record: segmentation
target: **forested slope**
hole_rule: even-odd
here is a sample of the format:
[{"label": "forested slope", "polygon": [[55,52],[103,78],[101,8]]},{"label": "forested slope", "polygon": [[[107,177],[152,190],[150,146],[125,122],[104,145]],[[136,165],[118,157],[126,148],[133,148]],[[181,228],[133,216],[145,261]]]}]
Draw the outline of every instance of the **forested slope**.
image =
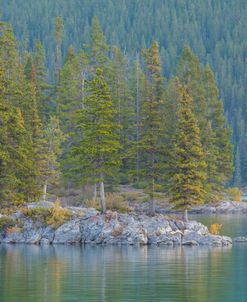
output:
[{"label": "forested slope", "polygon": [[177,1],[151,0],[120,0],[116,1],[104,0],[58,0],[41,0],[21,0],[21,6],[19,0],[2,0],[0,8],[4,19],[12,23],[15,35],[20,42],[22,48],[34,49],[35,39],[40,39],[45,48],[47,57],[47,65],[51,73],[54,55],[54,40],[52,36],[54,17],[60,15],[64,17],[65,23],[65,34],[62,46],[63,58],[66,53],[70,44],[75,45],[77,49],[84,44],[88,44],[90,40],[90,29],[92,18],[96,15],[99,19],[105,34],[109,43],[117,45],[132,58],[144,47],[149,47],[152,40],[156,39],[160,45],[160,54],[164,74],[168,79],[173,73],[184,44],[188,43],[203,63],[210,63],[215,73],[220,89],[220,94],[224,102],[226,114],[233,128],[233,140],[235,144],[235,183],[245,185],[247,181],[247,157],[245,152],[247,145],[246,124],[247,104],[245,99],[247,83],[246,55],[247,43],[247,22],[246,18],[247,10],[247,2],[243,0],[194,0],[190,1],[182,0]]}]

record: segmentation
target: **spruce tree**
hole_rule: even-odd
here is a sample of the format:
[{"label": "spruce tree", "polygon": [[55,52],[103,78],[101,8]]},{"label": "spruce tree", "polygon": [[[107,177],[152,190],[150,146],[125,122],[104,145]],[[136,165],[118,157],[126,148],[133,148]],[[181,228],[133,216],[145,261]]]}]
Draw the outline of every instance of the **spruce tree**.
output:
[{"label": "spruce tree", "polygon": [[58,159],[62,152],[61,145],[65,138],[63,133],[60,128],[59,118],[52,116],[49,121],[44,132],[44,136],[46,144],[46,149],[47,151],[45,160],[44,169],[42,174],[43,186],[43,200],[46,200],[47,192],[49,185],[55,185],[59,179],[60,173],[60,167]]},{"label": "spruce tree", "polygon": [[185,46],[181,57],[177,67],[177,74],[182,84],[186,85],[188,92],[192,98],[192,109],[197,118],[200,131],[201,141],[205,156],[205,160],[207,164],[207,178],[205,181],[205,189],[207,193],[206,201],[209,202],[215,201],[219,199],[226,184],[232,177],[232,156],[231,133],[224,115],[223,103],[219,98],[218,90],[213,73],[210,67],[203,68],[200,64],[198,59],[189,47]]},{"label": "spruce tree", "polygon": [[[233,171],[233,150],[231,142],[231,132],[224,114],[223,102],[219,99],[219,94],[214,75],[209,65],[207,65],[203,72],[203,84],[205,88],[205,95],[208,106],[206,113],[207,120],[211,121],[212,131],[214,138],[213,144],[215,149],[214,155],[215,159],[214,166],[215,164],[215,174],[213,178],[209,173],[208,177],[211,178],[211,184],[214,185],[213,191],[217,194],[217,192],[221,193],[226,183],[230,181],[232,177]],[[205,144],[205,151],[207,148],[207,144]],[[210,132],[206,131],[208,136]]]},{"label": "spruce tree", "polygon": [[200,130],[198,126],[198,123],[192,110],[192,100],[185,88],[181,86],[178,91],[180,95],[177,114],[176,132],[174,138],[173,161],[173,171],[171,175],[170,189],[171,197],[172,195],[171,201],[179,208],[185,209],[185,218],[187,221],[187,210],[189,206],[203,203],[205,195],[204,188],[204,182],[206,178],[206,164],[204,160],[204,156],[202,146],[200,140]]},{"label": "spruce tree", "polygon": [[109,46],[107,43],[106,38],[104,34],[101,29],[99,21],[97,17],[94,17],[92,21],[91,34],[90,39],[91,39],[89,47],[89,59],[90,65],[92,69],[92,72],[94,75],[97,69],[98,68],[102,69],[104,73],[108,71],[109,65],[109,60],[108,56]]},{"label": "spruce tree", "polygon": [[130,89],[131,91],[134,109],[134,135],[131,147],[129,153],[129,160],[131,168],[128,173],[131,175],[131,179],[135,180],[138,183],[141,177],[141,150],[140,146],[141,136],[141,116],[143,105],[144,98],[145,94],[145,76],[141,66],[140,57],[137,53],[136,59],[132,67],[131,77],[130,82]]},{"label": "spruce tree", "polygon": [[133,100],[129,86],[128,71],[127,59],[117,47],[113,47],[112,52],[113,57],[110,66],[110,70],[108,80],[113,102],[117,113],[116,119],[119,127],[120,142],[122,146],[122,165],[121,170],[120,181],[126,182],[127,174],[130,168],[130,149],[132,145],[134,138],[135,114],[135,110]]},{"label": "spruce tree", "polygon": [[158,48],[158,44],[156,41],[152,43],[151,47],[144,52],[145,62],[145,74],[146,78],[145,83],[145,94],[142,113],[141,126],[141,138],[140,143],[142,162],[141,166],[143,179],[147,182],[147,187],[150,199],[150,214],[154,215],[155,209],[155,203],[154,198],[155,186],[161,177],[162,161],[162,155],[164,152],[164,147],[162,144],[162,139],[164,130],[162,124],[163,90],[163,78],[161,74],[161,68]]},{"label": "spruce tree", "polygon": [[37,99],[38,112],[39,116],[42,120],[42,121],[46,121],[48,117],[49,111],[51,110],[49,107],[49,95],[51,92],[51,88],[52,86],[47,83],[47,77],[45,63],[45,52],[43,47],[40,41],[36,41],[35,45],[35,49],[33,59],[33,69],[32,73],[34,84],[35,82]]},{"label": "spruce tree", "polygon": [[58,83],[59,79],[60,71],[62,62],[62,43],[64,35],[64,21],[62,17],[60,16],[58,17],[56,17],[54,21],[54,29],[53,34],[55,46],[54,66],[55,83]]},{"label": "spruce tree", "polygon": [[105,80],[101,69],[97,69],[95,77],[87,83],[87,95],[84,101],[84,108],[78,111],[78,127],[83,131],[83,137],[80,142],[78,147],[73,147],[72,154],[76,168],[74,170],[81,173],[81,182],[85,183],[98,184],[100,189],[100,199],[102,213],[106,210],[104,185],[107,176],[113,176],[120,165],[120,159],[119,152],[120,148],[119,137],[119,126],[116,120],[117,111],[115,110],[110,92]]}]

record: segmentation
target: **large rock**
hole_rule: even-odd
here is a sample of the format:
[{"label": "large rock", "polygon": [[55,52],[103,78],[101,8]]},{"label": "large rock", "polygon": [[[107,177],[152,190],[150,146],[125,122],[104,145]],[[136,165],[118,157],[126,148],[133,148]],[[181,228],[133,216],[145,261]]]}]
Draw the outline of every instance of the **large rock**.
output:
[{"label": "large rock", "polygon": [[232,240],[230,237],[215,235],[209,234],[211,233],[203,234],[199,232],[188,230],[186,230],[183,236],[182,241],[182,245],[198,245],[217,246],[227,246],[232,244]]},{"label": "large rock", "polygon": [[28,204],[27,207],[28,209],[41,208],[48,208],[48,209],[53,207],[54,205],[54,203],[53,202],[45,201],[38,201],[40,202],[36,202]]},{"label": "large rock", "polygon": [[44,226],[40,227],[35,226],[35,225],[31,219],[26,219],[24,222],[22,229],[17,227],[10,230],[12,231],[6,231],[3,237],[2,242],[3,243],[22,243],[39,244],[41,239],[44,238],[52,242],[54,236],[54,232],[52,228]]},{"label": "large rock", "polygon": [[72,220],[67,222],[58,228],[55,232],[54,238],[53,241],[54,244],[69,244],[80,243],[81,241],[80,223],[79,219],[75,219],[77,220]]},{"label": "large rock", "polygon": [[247,243],[247,237],[236,237],[232,240],[236,243]]},{"label": "large rock", "polygon": [[247,203],[245,202],[238,202],[228,201],[224,201],[213,205],[208,204],[200,206],[195,207],[190,210],[190,213],[195,214],[247,214]]},{"label": "large rock", "polygon": [[[210,234],[207,227],[200,223],[195,221],[184,222],[174,217],[169,217],[159,214],[152,217],[142,214],[120,214],[116,212],[108,211],[102,215],[94,209],[81,208],[77,207],[71,207],[67,209],[72,213],[72,218],[55,230],[51,226],[46,226],[41,223],[34,222],[29,218],[19,213],[12,215],[16,222],[16,227],[5,230],[0,233],[0,241],[4,243],[21,243],[46,244],[92,244],[139,245],[144,245],[148,244],[153,245],[197,245],[224,246],[232,244],[231,238],[223,236],[217,236]],[[45,205],[50,208],[50,203]]]}]

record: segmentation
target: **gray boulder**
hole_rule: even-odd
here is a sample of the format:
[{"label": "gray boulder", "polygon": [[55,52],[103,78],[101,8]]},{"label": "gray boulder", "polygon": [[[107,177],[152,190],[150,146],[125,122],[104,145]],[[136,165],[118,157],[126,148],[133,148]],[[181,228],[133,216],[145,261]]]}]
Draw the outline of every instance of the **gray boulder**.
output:
[{"label": "gray boulder", "polygon": [[243,236],[239,237],[236,237],[232,240],[236,243],[247,243],[247,237],[241,237]]},{"label": "gray boulder", "polygon": [[197,243],[198,245],[217,246],[227,246],[232,244],[232,240],[230,237],[215,235],[209,234],[211,233],[204,234],[194,231],[186,230],[182,239],[182,245],[194,245]]},{"label": "gray boulder", "polygon": [[58,228],[55,232],[53,242],[55,244],[66,244],[79,243],[81,242],[81,238],[80,223],[79,219],[75,220],[72,220],[67,222]]}]

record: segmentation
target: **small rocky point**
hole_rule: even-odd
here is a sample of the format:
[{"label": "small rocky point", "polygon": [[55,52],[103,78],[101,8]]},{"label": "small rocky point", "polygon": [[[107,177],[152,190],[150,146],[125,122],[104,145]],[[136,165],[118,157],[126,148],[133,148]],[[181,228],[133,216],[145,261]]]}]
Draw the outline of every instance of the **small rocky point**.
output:
[{"label": "small rocky point", "polygon": [[[196,246],[200,245],[209,246],[228,246],[232,244],[232,239],[228,237],[210,234],[208,228],[199,222],[193,221],[186,222],[174,217],[161,214],[157,214],[151,217],[144,214],[131,213],[129,214],[122,214],[112,211],[108,211],[104,214],[100,214],[97,210],[91,208],[71,207],[67,208],[72,214],[70,219],[56,229],[50,226],[40,224],[34,221],[20,212],[14,213],[11,217],[17,222],[22,224],[22,228],[12,228],[12,231],[4,230],[0,231],[0,243],[50,244],[83,244],[106,245],[160,245],[179,246],[183,245]],[[28,208],[43,207],[51,207],[52,203],[41,203],[28,205]]]}]

